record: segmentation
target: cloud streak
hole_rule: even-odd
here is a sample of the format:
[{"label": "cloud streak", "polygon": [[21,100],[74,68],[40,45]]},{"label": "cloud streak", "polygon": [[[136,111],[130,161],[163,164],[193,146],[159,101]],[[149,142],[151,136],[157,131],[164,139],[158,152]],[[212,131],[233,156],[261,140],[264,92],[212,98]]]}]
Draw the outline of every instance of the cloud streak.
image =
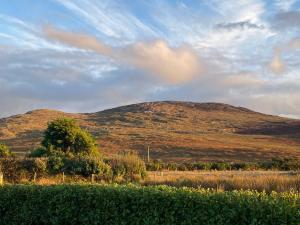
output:
[{"label": "cloud streak", "polygon": [[288,67],[287,65],[288,63],[282,60],[282,56],[285,52],[286,53],[299,49],[300,49],[300,38],[298,37],[290,40],[286,43],[279,47],[275,48],[272,61],[270,62],[269,67],[273,73],[280,74],[281,74],[286,71],[287,67]]},{"label": "cloud streak", "polygon": [[274,50],[274,53],[273,58],[269,66],[270,70],[274,73],[276,74],[280,74],[284,72],[286,67],[284,62],[282,61],[281,54],[281,49],[278,49],[278,48]]},{"label": "cloud streak", "polygon": [[221,23],[217,24],[216,27],[218,29],[222,29],[231,30],[238,29],[242,30],[251,29],[264,29],[264,27],[263,25],[259,25],[254,23],[252,23],[249,21],[239,21],[239,22]]},{"label": "cloud streak", "polygon": [[114,48],[107,45],[101,41],[91,36],[85,34],[63,31],[50,26],[45,26],[44,32],[48,39],[54,40],[81,49],[93,51],[122,63],[148,72],[167,84],[172,84],[174,85],[184,83],[192,80],[196,75],[201,75],[204,69],[203,65],[200,62],[198,55],[191,48],[182,46],[174,48],[170,47],[164,40],[156,40],[148,42],[138,42],[124,47]]}]

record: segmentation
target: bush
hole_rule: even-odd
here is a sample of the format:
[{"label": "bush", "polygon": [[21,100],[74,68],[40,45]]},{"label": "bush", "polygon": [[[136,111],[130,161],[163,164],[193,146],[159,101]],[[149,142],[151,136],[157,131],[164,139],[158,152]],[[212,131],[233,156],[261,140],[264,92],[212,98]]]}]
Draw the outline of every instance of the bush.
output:
[{"label": "bush", "polygon": [[2,143],[0,143],[0,158],[11,157],[15,155],[10,151],[10,150],[8,146]]},{"label": "bush", "polygon": [[99,159],[90,157],[77,157],[75,158],[65,158],[64,161],[64,165],[62,169],[64,171],[70,174],[76,174],[86,176],[88,176],[92,174],[98,174],[105,175],[109,176],[111,174],[111,170],[110,166]]},{"label": "bush", "polygon": [[0,166],[4,175],[4,180],[13,183],[17,183],[21,181],[22,179],[31,180],[33,177],[34,173],[38,173],[38,175],[44,175],[47,171],[47,159],[43,158],[29,159],[7,158],[2,158],[4,159],[0,159]]},{"label": "bush", "polygon": [[45,225],[65,225],[72,224],[81,225],[92,224],[96,225],[105,224],[141,224],[154,225],[177,224],[194,225],[198,224],[217,225],[243,225],[247,224],[264,225],[299,225],[300,217],[300,195],[295,193],[287,193],[281,194],[273,193],[269,195],[252,191],[218,192],[199,189],[177,188],[163,187],[106,186],[92,185],[71,185],[39,186],[17,185],[0,187],[0,225],[30,225],[34,224]]},{"label": "bush", "polygon": [[146,166],[147,170],[152,171],[159,171],[163,169],[165,169],[165,165],[162,161],[158,160],[153,160],[155,161],[146,164]]},{"label": "bush", "polygon": [[296,158],[274,158],[270,161],[260,163],[259,167],[264,169],[273,170],[286,170],[284,171],[293,170],[300,170],[300,160]]},{"label": "bush", "polygon": [[43,146],[41,146],[37,148],[32,150],[29,154],[28,157],[36,158],[39,157],[45,157],[49,155],[49,150]]},{"label": "bush", "polygon": [[87,176],[93,174],[103,174],[107,175],[110,174],[111,170],[109,165],[105,164],[99,157],[85,156],[70,156],[64,153],[55,151],[57,152],[51,152],[51,154],[49,157],[48,164],[48,168],[50,172],[55,174],[57,173],[64,172],[68,174]]},{"label": "bush", "polygon": [[146,176],[146,167],[144,161],[139,158],[138,155],[134,154],[130,154],[126,154],[117,156],[111,160],[111,166],[114,177],[118,177],[121,176],[125,178],[127,180],[132,180],[130,181],[142,179]]},{"label": "bush", "polygon": [[51,154],[53,155],[49,156],[48,161],[48,168],[51,173],[58,173],[63,171],[64,164],[64,160],[65,156],[62,154]]}]

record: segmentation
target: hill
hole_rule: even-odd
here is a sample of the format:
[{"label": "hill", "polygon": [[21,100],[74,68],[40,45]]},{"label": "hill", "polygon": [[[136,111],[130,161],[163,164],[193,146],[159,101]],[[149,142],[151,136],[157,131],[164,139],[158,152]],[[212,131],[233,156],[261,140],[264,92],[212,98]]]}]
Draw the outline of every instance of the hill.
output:
[{"label": "hill", "polygon": [[258,113],[245,108],[231,106],[226,104],[211,103],[175,102],[167,101],[165,102],[154,102],[135,104],[110,109],[94,113],[82,113],[74,114],[44,109],[31,111],[21,115],[0,119],[0,139],[10,146],[13,151],[22,154],[34,147],[38,146],[48,122],[59,117],[70,117],[76,119],[81,126],[93,134],[96,138],[102,151],[108,155],[115,154],[119,151],[132,149],[138,151],[141,155],[146,156],[148,144],[150,148],[150,158],[160,159],[168,161],[251,161],[266,160],[276,157],[300,157],[300,120],[296,120]]}]

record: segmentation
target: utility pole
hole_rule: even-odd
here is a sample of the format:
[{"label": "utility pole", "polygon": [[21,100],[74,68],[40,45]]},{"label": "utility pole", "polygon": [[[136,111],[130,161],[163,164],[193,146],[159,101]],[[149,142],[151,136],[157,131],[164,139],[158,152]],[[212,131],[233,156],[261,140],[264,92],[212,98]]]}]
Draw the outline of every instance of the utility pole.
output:
[{"label": "utility pole", "polygon": [[[150,130],[152,119],[151,120],[152,115],[151,114],[152,112],[150,107],[149,109],[146,109],[148,110],[144,112],[147,114],[148,114],[146,122],[146,127]],[[147,161],[149,164],[150,160],[150,140],[147,134]]]}]

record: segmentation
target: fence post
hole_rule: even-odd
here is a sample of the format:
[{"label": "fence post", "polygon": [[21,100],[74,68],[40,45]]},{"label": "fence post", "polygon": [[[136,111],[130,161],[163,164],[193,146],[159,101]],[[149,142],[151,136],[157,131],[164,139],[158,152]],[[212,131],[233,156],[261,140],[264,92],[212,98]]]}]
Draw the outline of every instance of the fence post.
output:
[{"label": "fence post", "polygon": [[63,171],[62,173],[62,183],[66,182],[65,181],[65,175]]},{"label": "fence post", "polygon": [[94,174],[91,174],[91,183],[94,183]]},{"label": "fence post", "polygon": [[37,173],[35,172],[34,171],[34,175],[33,180],[35,184],[36,181]]},{"label": "fence post", "polygon": [[3,174],[4,173],[0,172],[0,185],[3,185]]}]

